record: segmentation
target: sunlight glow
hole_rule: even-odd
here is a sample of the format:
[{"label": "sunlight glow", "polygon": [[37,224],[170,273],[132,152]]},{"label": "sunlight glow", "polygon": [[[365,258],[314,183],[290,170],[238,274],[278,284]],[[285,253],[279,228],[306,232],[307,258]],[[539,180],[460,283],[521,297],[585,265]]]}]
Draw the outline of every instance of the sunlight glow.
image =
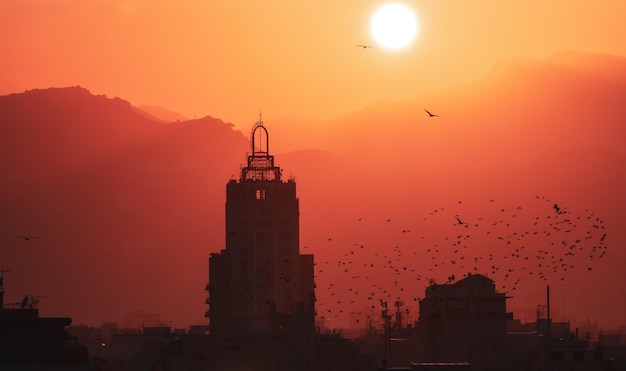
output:
[{"label": "sunlight glow", "polygon": [[371,20],[370,26],[370,30],[375,40],[383,46],[388,48],[395,49],[407,46],[414,38],[417,32],[417,20],[413,12],[406,6],[399,4],[386,4],[376,10]]}]

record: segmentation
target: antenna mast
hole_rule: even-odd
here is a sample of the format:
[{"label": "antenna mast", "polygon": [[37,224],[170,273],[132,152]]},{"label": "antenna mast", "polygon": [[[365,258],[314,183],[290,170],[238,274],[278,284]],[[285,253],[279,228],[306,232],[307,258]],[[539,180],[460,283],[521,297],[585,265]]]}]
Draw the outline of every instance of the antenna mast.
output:
[{"label": "antenna mast", "polygon": [[10,270],[5,270],[1,265],[0,268],[0,313],[1,313],[4,307],[4,297],[3,276],[5,272],[10,272]]},{"label": "antenna mast", "polygon": [[[281,181],[281,172],[280,168],[274,165],[274,156],[270,155],[269,148],[269,135],[267,130],[263,124],[261,112],[259,112],[259,121],[256,122],[251,131],[251,149],[252,153],[247,157],[247,166],[243,167],[242,170],[240,181]],[[257,144],[257,130],[258,132],[258,147]]]}]

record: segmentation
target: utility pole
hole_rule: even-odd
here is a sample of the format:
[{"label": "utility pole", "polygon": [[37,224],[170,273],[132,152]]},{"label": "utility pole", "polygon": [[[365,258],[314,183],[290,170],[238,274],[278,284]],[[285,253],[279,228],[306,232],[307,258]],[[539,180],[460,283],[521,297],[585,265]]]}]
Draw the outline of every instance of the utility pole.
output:
[{"label": "utility pole", "polygon": [[392,367],[392,362],[391,339],[391,320],[392,316],[389,313],[388,306],[387,302],[381,299],[380,301],[382,308],[382,315],[384,331],[383,330],[384,342],[384,348],[385,359],[387,360],[386,365],[387,370]]}]

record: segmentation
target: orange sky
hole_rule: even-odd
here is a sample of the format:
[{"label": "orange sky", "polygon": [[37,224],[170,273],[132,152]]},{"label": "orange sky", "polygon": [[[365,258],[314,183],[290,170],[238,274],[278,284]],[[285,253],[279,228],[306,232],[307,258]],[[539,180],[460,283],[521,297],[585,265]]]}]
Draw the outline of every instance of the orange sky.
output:
[{"label": "orange sky", "polygon": [[260,1],[224,1],[188,0],[181,2],[154,0],[3,0],[0,5],[0,77],[21,89],[82,85],[94,93],[121,97],[135,104],[157,104],[191,117],[209,115],[234,123],[238,128],[249,128],[261,108],[267,120],[283,117],[328,118],[360,108],[381,100],[411,99],[426,91],[450,87],[477,79],[489,71],[496,60],[521,55],[540,58],[565,50],[626,55],[624,16],[626,12],[626,1],[557,0],[553,1],[533,0],[509,2],[491,0],[403,1],[418,14],[420,33],[411,47],[400,51],[356,48],[354,44],[374,44],[367,27],[372,13],[384,0],[324,0],[301,2],[273,0]]}]

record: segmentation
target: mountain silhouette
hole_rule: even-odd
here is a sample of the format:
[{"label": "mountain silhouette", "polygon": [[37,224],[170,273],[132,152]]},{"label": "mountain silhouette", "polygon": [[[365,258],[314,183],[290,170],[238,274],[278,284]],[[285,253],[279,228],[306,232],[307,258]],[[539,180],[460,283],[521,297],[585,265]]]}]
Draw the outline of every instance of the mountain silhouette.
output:
[{"label": "mountain silhouette", "polygon": [[[71,307],[76,321],[89,321],[94,318],[114,320],[137,308],[156,308],[172,319],[182,305],[197,309],[180,313],[181,317],[202,319],[203,286],[207,278],[206,266],[209,252],[222,247],[224,224],[223,215],[224,185],[231,176],[235,175],[248,147],[248,140],[230,125],[209,117],[177,123],[166,124],[146,118],[124,100],[92,95],[85,88],[73,87],[40,90],[0,97],[0,115],[3,155],[1,159],[3,220],[0,233],[4,250],[3,263],[13,268],[12,287],[15,292],[42,291],[50,298],[44,308],[62,315]],[[45,237],[25,249],[7,237],[18,231],[25,234],[35,231]]]}]

